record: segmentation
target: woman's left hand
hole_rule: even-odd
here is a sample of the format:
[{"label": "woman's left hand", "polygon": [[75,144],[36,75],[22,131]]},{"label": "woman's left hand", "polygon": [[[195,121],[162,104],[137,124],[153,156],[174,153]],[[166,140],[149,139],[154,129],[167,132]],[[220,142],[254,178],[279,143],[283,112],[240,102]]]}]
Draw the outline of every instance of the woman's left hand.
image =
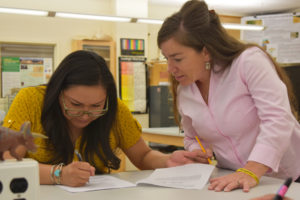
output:
[{"label": "woman's left hand", "polygon": [[166,163],[167,166],[165,167],[173,167],[187,164],[194,163],[200,163],[196,161],[198,159],[196,159],[198,155],[197,152],[192,152],[181,150],[177,150],[172,153]]},{"label": "woman's left hand", "polygon": [[209,190],[213,190],[218,191],[216,192],[223,191],[228,192],[233,190],[236,189],[242,188],[244,192],[249,192],[251,188],[257,185],[257,183],[255,179],[249,175],[244,173],[238,172],[236,172],[231,174],[216,178],[210,179],[210,184],[208,188]]}]

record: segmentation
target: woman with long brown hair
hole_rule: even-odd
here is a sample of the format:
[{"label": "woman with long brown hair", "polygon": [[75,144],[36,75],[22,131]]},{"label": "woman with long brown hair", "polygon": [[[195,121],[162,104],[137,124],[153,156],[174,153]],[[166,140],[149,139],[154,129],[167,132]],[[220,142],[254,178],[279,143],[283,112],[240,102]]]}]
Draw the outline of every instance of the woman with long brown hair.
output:
[{"label": "woman with long brown hair", "polygon": [[[219,167],[235,170],[233,174],[211,179],[209,189],[217,191],[230,191],[236,188],[243,188],[244,192],[259,184],[260,176],[267,175],[281,178],[292,177],[295,181],[300,175],[300,162],[299,158],[300,152],[300,128],[294,106],[293,95],[285,75],[271,56],[258,46],[253,44],[245,44],[229,35],[222,26],[218,16],[213,10],[209,10],[204,1],[192,0],[186,2],[180,10],[165,20],[158,34],[158,45],[161,49],[168,62],[168,70],[171,75],[171,82],[174,99],[175,114],[179,113],[181,117],[181,123],[185,136],[184,142],[186,150],[198,152],[199,161],[206,163],[208,158],[215,154]],[[206,148],[206,153],[202,152],[196,140],[196,136],[200,138]]]}]

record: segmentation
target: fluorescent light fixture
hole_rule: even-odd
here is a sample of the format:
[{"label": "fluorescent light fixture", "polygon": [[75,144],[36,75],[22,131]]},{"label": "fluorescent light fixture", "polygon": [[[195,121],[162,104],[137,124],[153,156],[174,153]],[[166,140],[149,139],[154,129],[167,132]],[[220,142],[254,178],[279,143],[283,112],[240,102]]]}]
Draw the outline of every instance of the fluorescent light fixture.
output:
[{"label": "fluorescent light fixture", "polygon": [[[247,30],[260,31],[264,29],[264,26],[254,25],[248,25],[229,23],[223,23],[222,26],[227,29],[242,30]],[[155,19],[150,19],[140,18],[142,19],[137,19],[136,23],[140,23],[157,24],[161,24],[165,21],[161,20]]]},{"label": "fluorescent light fixture", "polygon": [[137,23],[141,23],[156,24],[161,24],[165,21],[161,20],[155,19],[147,19],[143,18],[145,19],[137,19]]},{"label": "fluorescent light fixture", "polygon": [[111,21],[122,22],[130,22],[131,18],[127,17],[108,16],[95,15],[79,14],[71,13],[67,13],[57,12],[55,15],[55,17],[68,18],[84,19],[93,20]]},{"label": "fluorescent light fixture", "polygon": [[248,30],[257,31],[261,31],[266,27],[262,26],[256,25],[241,24],[227,23],[223,23],[222,26],[227,29],[242,30]]},{"label": "fluorescent light fixture", "polygon": [[42,16],[46,16],[48,15],[48,11],[44,11],[32,10],[24,9],[8,8],[0,8],[0,13],[17,14],[31,15]]},{"label": "fluorescent light fixture", "polygon": [[[0,8],[0,13],[19,14],[29,15],[46,16],[66,18],[84,19],[91,20],[109,21],[118,22],[126,22],[139,23],[156,24],[161,25],[163,22],[163,20],[142,18],[139,19],[127,17],[109,16],[96,15],[82,14],[69,13],[59,12],[56,13],[51,11],[47,11],[31,10],[27,9],[7,8]],[[247,30],[262,31],[265,27],[263,26],[255,25],[227,23],[222,23],[223,27],[227,29],[242,30]]]}]

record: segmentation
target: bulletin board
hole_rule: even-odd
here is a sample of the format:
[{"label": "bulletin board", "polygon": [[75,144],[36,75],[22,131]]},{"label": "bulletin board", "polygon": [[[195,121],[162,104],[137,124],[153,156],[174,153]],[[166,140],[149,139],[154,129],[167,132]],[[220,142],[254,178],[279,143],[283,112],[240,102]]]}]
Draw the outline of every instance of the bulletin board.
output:
[{"label": "bulletin board", "polygon": [[18,89],[23,87],[34,86],[42,84],[47,83],[50,78],[51,74],[53,73],[53,69],[52,58],[43,58],[21,57],[12,57],[6,56],[8,57],[2,57],[1,59],[2,75],[1,73],[2,79],[2,86],[1,90],[2,97],[12,95],[14,88]]},{"label": "bulletin board", "polygon": [[146,57],[119,57],[119,79],[120,97],[130,110],[131,112],[136,113],[146,113],[146,105],[147,101],[146,96],[146,63],[145,65]]},{"label": "bulletin board", "polygon": [[283,64],[300,63],[300,13],[285,13],[281,14],[277,14],[263,15],[243,17],[241,20],[243,24],[249,24],[262,25],[266,28],[262,31],[241,31],[241,39],[247,42],[253,42],[260,45],[266,49],[276,60],[278,62]]}]

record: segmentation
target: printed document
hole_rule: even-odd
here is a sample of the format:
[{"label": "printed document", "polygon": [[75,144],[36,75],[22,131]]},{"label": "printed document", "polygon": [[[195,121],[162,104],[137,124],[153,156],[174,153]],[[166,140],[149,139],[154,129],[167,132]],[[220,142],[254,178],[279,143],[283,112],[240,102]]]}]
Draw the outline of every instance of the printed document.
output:
[{"label": "printed document", "polygon": [[83,192],[97,190],[109,189],[120,188],[131,187],[135,187],[136,185],[132,183],[115,177],[108,175],[98,175],[90,177],[89,182],[85,185],[80,187],[76,187],[62,186],[63,185],[57,186],[69,192],[75,193],[78,192]]},{"label": "printed document", "polygon": [[216,166],[205,164],[188,164],[182,166],[167,168],[156,169],[150,176],[142,180],[137,181],[136,184],[149,184],[159,186],[175,188],[188,189],[202,189],[207,182],[211,174],[215,167]]}]

